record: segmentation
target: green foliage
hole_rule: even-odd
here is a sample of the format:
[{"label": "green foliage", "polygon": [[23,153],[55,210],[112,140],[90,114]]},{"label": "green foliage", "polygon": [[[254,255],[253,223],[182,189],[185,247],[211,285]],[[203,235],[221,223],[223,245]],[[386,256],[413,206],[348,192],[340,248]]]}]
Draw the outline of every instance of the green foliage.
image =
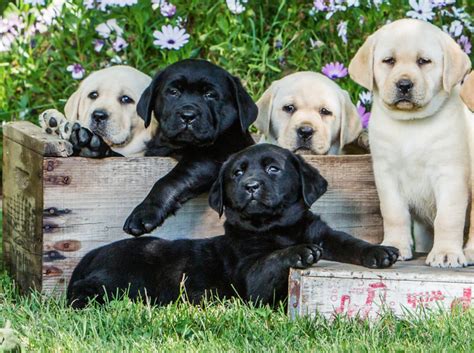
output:
[{"label": "green foliage", "polygon": [[[224,67],[241,78],[256,100],[271,82],[287,73],[300,70],[320,71],[327,62],[338,61],[348,65],[350,59],[367,36],[389,20],[402,19],[410,8],[407,1],[393,0],[389,2],[383,1],[378,8],[366,0],[361,0],[361,5],[337,12],[327,21],[324,12],[310,13],[314,2],[306,0],[274,0],[249,1],[244,12],[238,15],[231,13],[224,1],[194,0],[175,0],[177,12],[171,19],[161,15],[159,8],[152,11],[152,0],[139,0],[137,5],[123,7],[113,6],[106,11],[85,8],[82,0],[69,0],[63,8],[61,14],[45,33],[30,36],[20,35],[10,51],[0,54],[0,120],[35,119],[38,113],[47,108],[62,109],[66,99],[76,88],[78,84],[66,70],[68,65],[79,62],[88,73],[106,66],[118,59],[151,75],[161,68],[180,59],[191,57],[206,58]],[[178,51],[161,49],[153,44],[153,32],[165,24],[175,25],[180,24],[191,35],[189,43]],[[99,38],[95,28],[109,19],[115,19],[125,31],[123,37],[130,45],[119,53],[113,51],[110,38],[100,53],[94,51],[93,41]],[[21,14],[27,25],[25,29],[36,23],[39,16],[37,12],[46,6],[33,7],[18,0],[9,5],[4,13],[4,17],[14,13]],[[344,88],[348,89],[355,101],[361,89],[347,77],[338,81]],[[337,34],[337,25],[342,21],[348,21],[348,43],[344,44]],[[449,24],[455,19],[437,10],[434,23],[438,25]],[[472,13],[472,5],[466,0],[455,3],[458,8],[466,7],[466,13]],[[320,46],[312,47],[311,40],[320,42]],[[464,34],[471,37],[470,31],[465,27]],[[49,5],[54,0],[45,0]]]}]

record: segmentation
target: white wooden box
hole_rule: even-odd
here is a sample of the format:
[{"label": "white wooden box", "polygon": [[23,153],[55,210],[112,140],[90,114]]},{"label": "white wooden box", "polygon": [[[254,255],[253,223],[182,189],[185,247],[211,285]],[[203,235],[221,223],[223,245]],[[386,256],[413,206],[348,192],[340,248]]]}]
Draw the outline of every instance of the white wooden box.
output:
[{"label": "white wooden box", "polygon": [[375,319],[387,311],[392,311],[397,317],[405,317],[414,313],[428,314],[441,310],[449,310],[458,306],[463,309],[470,308],[472,301],[472,293],[474,289],[474,267],[451,269],[431,268],[424,264],[425,258],[421,257],[415,260],[403,262],[397,262],[391,269],[370,269],[358,266],[327,261],[321,261],[311,268],[304,270],[292,269],[290,273],[288,310],[291,317],[320,314],[329,319],[333,318],[338,314],[349,318],[370,319]]}]

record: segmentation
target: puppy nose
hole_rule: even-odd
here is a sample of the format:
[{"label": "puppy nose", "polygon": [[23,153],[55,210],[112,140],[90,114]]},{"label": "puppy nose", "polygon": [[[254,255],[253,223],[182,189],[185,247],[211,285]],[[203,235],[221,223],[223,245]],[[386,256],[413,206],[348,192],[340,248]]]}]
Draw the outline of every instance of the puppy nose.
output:
[{"label": "puppy nose", "polygon": [[184,123],[188,124],[192,122],[196,119],[197,114],[195,110],[187,109],[180,112],[179,115],[181,119]]},{"label": "puppy nose", "polygon": [[260,182],[256,181],[251,181],[246,184],[245,187],[247,191],[248,192],[252,194],[256,192],[260,187],[261,186]]},{"label": "puppy nose", "polygon": [[404,94],[408,93],[412,88],[413,87],[413,83],[411,80],[407,79],[400,79],[396,84],[397,88]]},{"label": "puppy nose", "polygon": [[314,132],[314,130],[312,127],[308,126],[302,126],[297,129],[297,133],[300,138],[304,140],[307,140],[311,138]]},{"label": "puppy nose", "polygon": [[107,119],[108,119],[109,116],[108,113],[102,110],[94,110],[92,114],[92,118],[97,122],[103,121]]}]

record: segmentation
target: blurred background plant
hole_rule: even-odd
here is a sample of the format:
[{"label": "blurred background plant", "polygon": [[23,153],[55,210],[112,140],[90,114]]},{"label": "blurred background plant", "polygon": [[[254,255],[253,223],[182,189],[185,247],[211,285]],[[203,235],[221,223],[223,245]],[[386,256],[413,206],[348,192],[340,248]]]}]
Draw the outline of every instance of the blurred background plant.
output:
[{"label": "blurred background plant", "polygon": [[429,21],[441,27],[453,37],[472,58],[471,40],[474,27],[472,15],[474,1],[434,0],[387,1],[383,0],[284,0],[280,1],[268,0],[143,0],[4,0],[0,6],[0,118],[2,122],[16,120],[36,120],[38,113],[49,108],[62,109],[67,98],[76,88],[81,78],[95,70],[119,63],[131,65],[150,75],[169,64],[183,58],[204,58],[224,67],[241,78],[255,100],[272,81],[296,70],[311,70],[321,72],[333,78],[350,93],[365,122],[370,116],[370,94],[349,79],[346,68],[351,58],[368,35],[387,22],[404,17],[412,17]]}]

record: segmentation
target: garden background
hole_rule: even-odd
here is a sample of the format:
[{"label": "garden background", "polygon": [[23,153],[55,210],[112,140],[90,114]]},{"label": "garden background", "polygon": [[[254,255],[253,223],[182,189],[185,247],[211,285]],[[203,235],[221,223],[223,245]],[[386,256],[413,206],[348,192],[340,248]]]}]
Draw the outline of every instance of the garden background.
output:
[{"label": "garden background", "polygon": [[[81,78],[95,70],[117,63],[132,65],[150,75],[169,64],[183,58],[204,58],[224,67],[242,80],[255,100],[272,81],[294,71],[311,70],[325,73],[350,92],[353,101],[358,104],[361,116],[366,122],[370,108],[370,95],[350,80],[345,69],[358,48],[368,35],[387,22],[408,16],[429,21],[441,27],[453,37],[473,59],[472,43],[474,2],[469,0],[412,0],[408,1],[362,0],[272,0],[174,0],[170,2],[161,0],[0,0],[0,121],[5,122],[16,120],[36,120],[39,113],[48,108],[62,109],[67,99],[77,87]],[[102,308],[89,308],[77,313],[65,307],[63,299],[45,299],[41,295],[19,296],[13,282],[4,271],[0,260],[0,347],[7,331],[1,329],[9,319],[15,331],[14,335],[28,351],[152,351],[173,350],[240,351],[244,350],[333,351],[468,351],[474,348],[472,329],[474,325],[474,312],[440,315],[427,320],[416,318],[401,321],[389,316],[373,326],[363,323],[339,321],[330,323],[320,318],[289,321],[284,310],[248,307],[237,300],[221,303],[209,303],[206,309],[179,303],[158,309],[126,300],[114,301]]]}]

